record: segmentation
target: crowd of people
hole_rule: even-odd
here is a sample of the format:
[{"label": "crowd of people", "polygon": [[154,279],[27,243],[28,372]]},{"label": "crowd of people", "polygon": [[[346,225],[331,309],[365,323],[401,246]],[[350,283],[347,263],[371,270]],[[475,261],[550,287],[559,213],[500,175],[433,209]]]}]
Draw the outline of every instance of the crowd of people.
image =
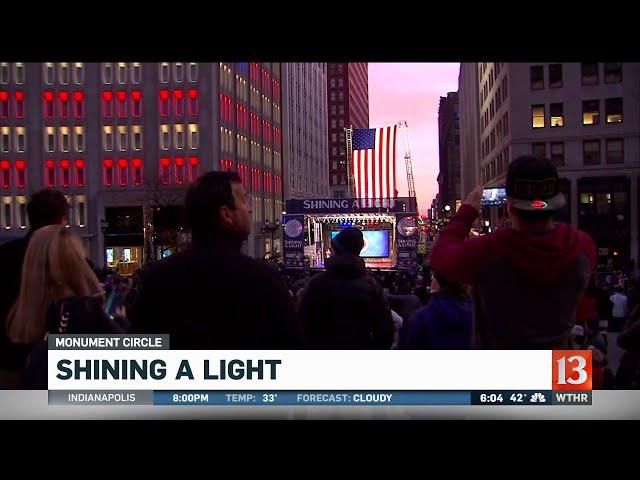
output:
[{"label": "crowd of people", "polygon": [[[232,172],[209,172],[198,178],[186,192],[185,209],[192,233],[191,247],[126,277],[108,269],[98,270],[86,259],[79,237],[65,226],[69,207],[62,193],[49,189],[32,194],[27,209],[31,227],[25,238],[0,246],[0,262],[4,268],[0,290],[0,385],[9,388],[46,388],[46,340],[49,333],[169,333],[172,349],[524,349],[592,349],[595,388],[640,388],[640,282],[634,271],[596,271],[595,245],[588,235],[566,224],[554,224],[552,216],[565,200],[558,190],[557,171],[547,159],[527,155],[511,162],[507,175],[508,212],[512,226],[480,237],[468,236],[480,212],[481,187],[475,188],[438,238],[428,259],[416,273],[369,271],[359,254],[365,244],[362,232],[353,227],[343,229],[331,241],[332,253],[322,272],[293,272],[243,254],[240,248],[250,233],[252,211],[239,175]],[[616,373],[611,370],[607,358],[612,331],[624,354]]]}]

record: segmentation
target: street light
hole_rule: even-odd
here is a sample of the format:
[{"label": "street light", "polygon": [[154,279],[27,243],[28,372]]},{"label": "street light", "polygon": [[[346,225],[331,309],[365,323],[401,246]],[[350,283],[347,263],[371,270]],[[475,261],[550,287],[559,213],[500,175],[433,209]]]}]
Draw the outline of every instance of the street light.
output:
[{"label": "street light", "polygon": [[451,210],[451,206],[449,205],[445,205],[444,209],[447,213],[448,212]]}]

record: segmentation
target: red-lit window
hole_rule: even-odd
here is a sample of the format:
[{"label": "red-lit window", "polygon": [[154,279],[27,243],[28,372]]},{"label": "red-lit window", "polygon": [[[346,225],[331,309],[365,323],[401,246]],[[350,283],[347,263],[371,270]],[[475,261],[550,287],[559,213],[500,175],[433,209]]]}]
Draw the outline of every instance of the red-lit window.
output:
[{"label": "red-lit window", "polygon": [[175,176],[176,184],[185,184],[185,161],[184,157],[175,157]]},{"label": "red-lit window", "polygon": [[24,188],[26,185],[26,165],[24,160],[15,160],[16,176],[16,184],[18,188]]},{"label": "red-lit window", "polygon": [[132,108],[132,113],[133,117],[140,117],[142,109],[142,95],[139,90],[135,90],[131,92]]},{"label": "red-lit window", "polygon": [[198,115],[198,90],[196,89],[189,89],[188,91],[189,103],[189,115],[194,116]]},{"label": "red-lit window", "polygon": [[119,118],[124,118],[127,116],[127,112],[126,91],[117,91],[116,97],[117,95],[117,113]]},{"label": "red-lit window", "polygon": [[84,93],[80,91],[74,91],[73,96],[74,118],[83,118],[85,109],[84,104]]},{"label": "red-lit window", "polygon": [[270,190],[269,185],[268,172],[263,172],[263,185],[264,191],[268,193]]},{"label": "red-lit window", "polygon": [[281,141],[280,128],[276,127],[273,127],[273,138],[274,144],[278,149],[281,148]]},{"label": "red-lit window", "polygon": [[113,170],[113,160],[111,159],[105,159],[103,163],[104,167],[104,184],[107,186],[112,186],[113,184],[113,179],[114,175]]},{"label": "red-lit window", "polygon": [[122,186],[126,186],[128,182],[128,160],[125,158],[121,158],[117,160],[119,161],[118,162],[119,184]]},{"label": "red-lit window", "polygon": [[8,160],[1,160],[0,162],[1,180],[2,184],[2,188],[6,188],[5,189],[10,187],[10,179],[11,173],[10,168],[10,164]]},{"label": "red-lit window", "polygon": [[199,161],[198,157],[194,156],[190,156],[192,157],[189,157],[189,179],[192,183],[194,181],[198,178],[199,170]]},{"label": "red-lit window", "polygon": [[43,94],[43,109],[44,117],[51,120],[54,116],[54,95],[52,91],[44,91]]},{"label": "red-lit window", "polygon": [[142,181],[142,159],[140,158],[133,158],[132,160],[133,174],[133,181],[134,185],[138,186],[141,185]]},{"label": "red-lit window", "polygon": [[69,92],[65,91],[58,92],[59,104],[59,116],[64,119],[69,117]]},{"label": "red-lit window", "polygon": [[183,90],[175,89],[173,90],[174,104],[174,114],[179,117],[184,116],[184,94]]},{"label": "red-lit window", "polygon": [[254,192],[260,192],[262,188],[262,177],[260,169],[256,168],[252,168],[252,188]]},{"label": "red-lit window", "polygon": [[170,179],[170,171],[171,159],[168,157],[160,157],[160,175],[162,184],[168,184]]},{"label": "red-lit window", "polygon": [[62,186],[67,188],[70,184],[70,161],[67,159],[61,159],[60,162],[61,171],[62,179]]},{"label": "red-lit window", "polygon": [[15,105],[15,116],[19,119],[23,119],[25,114],[25,110],[24,93],[23,91],[14,91]]},{"label": "red-lit window", "polygon": [[236,106],[236,126],[237,128],[241,128],[241,123],[242,119],[241,108],[242,108],[238,103]]},{"label": "red-lit window", "polygon": [[279,104],[280,102],[280,82],[274,79],[273,82],[273,97],[275,102]]},{"label": "red-lit window", "polygon": [[47,187],[55,187],[55,161],[51,159],[45,161],[45,176]]},{"label": "red-lit window", "polygon": [[159,93],[159,97],[160,105],[159,103],[160,111],[160,115],[166,118],[169,114],[169,91],[167,90],[160,90]]},{"label": "red-lit window", "polygon": [[103,91],[102,96],[102,113],[104,118],[111,118],[113,114],[113,93],[110,91]]},{"label": "red-lit window", "polygon": [[251,82],[255,84],[259,83],[260,77],[260,67],[259,63],[253,62],[250,65],[250,78]]},{"label": "red-lit window", "polygon": [[271,136],[271,125],[268,121],[263,121],[263,136],[265,143],[270,143],[272,139]]},{"label": "red-lit window", "polygon": [[246,188],[248,187],[248,175],[247,166],[243,164],[239,163],[238,166],[238,173],[241,178],[243,186]]},{"label": "red-lit window", "polygon": [[220,167],[221,171],[232,171],[233,169],[233,161],[224,159],[220,159]]},{"label": "red-lit window", "polygon": [[81,187],[83,187],[85,183],[85,163],[83,159],[76,159],[75,162],[76,184],[76,186]]},{"label": "red-lit window", "polygon": [[246,107],[244,107],[242,108],[243,112],[243,128],[246,130],[248,130],[249,126],[248,125],[248,111]]},{"label": "red-lit window", "polygon": [[9,115],[9,93],[6,91],[0,91],[0,118],[6,119]]},{"label": "red-lit window", "polygon": [[227,122],[232,122],[232,103],[231,99],[224,95],[220,93],[220,114],[222,119]]}]

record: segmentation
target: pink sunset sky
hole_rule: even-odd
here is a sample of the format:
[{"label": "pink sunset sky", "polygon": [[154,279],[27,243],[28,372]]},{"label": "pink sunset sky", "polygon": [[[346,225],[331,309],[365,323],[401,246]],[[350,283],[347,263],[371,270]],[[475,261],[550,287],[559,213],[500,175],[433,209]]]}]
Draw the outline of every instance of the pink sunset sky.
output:
[{"label": "pink sunset sky", "polygon": [[[402,120],[406,120],[409,128],[409,140],[413,166],[413,173],[420,212],[427,211],[438,190],[437,177],[439,169],[438,108],[440,97],[458,89],[459,63],[369,63],[369,105],[370,127],[381,127],[394,124]],[[406,196],[408,192],[404,162],[404,152],[400,137],[398,137],[397,164],[402,174],[398,176],[398,188],[400,196]]]}]

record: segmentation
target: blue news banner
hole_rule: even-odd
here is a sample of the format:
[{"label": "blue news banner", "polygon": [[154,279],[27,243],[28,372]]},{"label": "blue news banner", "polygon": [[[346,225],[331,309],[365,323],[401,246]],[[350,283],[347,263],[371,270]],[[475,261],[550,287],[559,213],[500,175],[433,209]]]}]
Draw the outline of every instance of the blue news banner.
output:
[{"label": "blue news banner", "polygon": [[153,391],[153,405],[305,405],[311,406],[328,405],[339,406],[352,405],[357,406],[406,405],[550,405],[556,403],[552,398],[552,391],[539,391]]}]

